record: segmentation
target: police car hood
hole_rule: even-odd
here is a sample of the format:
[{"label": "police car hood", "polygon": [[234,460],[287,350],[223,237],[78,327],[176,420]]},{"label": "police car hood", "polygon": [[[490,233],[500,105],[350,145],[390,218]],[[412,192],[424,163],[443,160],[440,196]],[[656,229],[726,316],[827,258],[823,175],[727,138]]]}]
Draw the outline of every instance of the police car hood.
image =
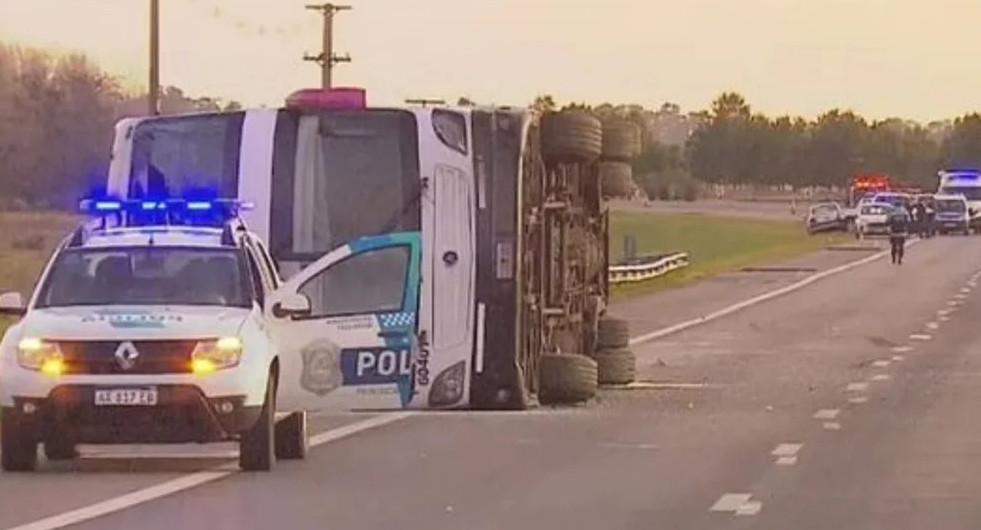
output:
[{"label": "police car hood", "polygon": [[251,311],[245,308],[188,306],[85,306],[74,307],[35,309],[22,322],[23,335],[53,340],[111,340],[205,338],[236,335]]}]

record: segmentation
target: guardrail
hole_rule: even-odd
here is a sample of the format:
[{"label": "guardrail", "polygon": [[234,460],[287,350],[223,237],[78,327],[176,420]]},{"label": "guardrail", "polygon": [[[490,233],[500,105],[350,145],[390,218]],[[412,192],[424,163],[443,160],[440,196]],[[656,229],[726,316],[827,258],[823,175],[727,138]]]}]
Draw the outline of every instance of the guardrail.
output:
[{"label": "guardrail", "polygon": [[675,253],[641,257],[612,265],[608,269],[610,283],[615,284],[637,282],[652,279],[689,265],[689,254],[685,252],[677,252]]}]

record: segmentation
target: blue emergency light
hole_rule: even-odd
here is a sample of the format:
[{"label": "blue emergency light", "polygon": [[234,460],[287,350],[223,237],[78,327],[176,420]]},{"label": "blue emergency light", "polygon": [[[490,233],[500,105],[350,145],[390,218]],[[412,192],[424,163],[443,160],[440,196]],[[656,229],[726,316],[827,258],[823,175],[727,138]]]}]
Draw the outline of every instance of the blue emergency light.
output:
[{"label": "blue emergency light", "polygon": [[91,198],[80,201],[80,208],[82,212],[102,219],[103,229],[107,226],[107,218],[115,218],[115,223],[124,226],[154,226],[158,225],[181,226],[207,226],[220,227],[243,211],[254,209],[252,202],[235,199],[135,199]]}]

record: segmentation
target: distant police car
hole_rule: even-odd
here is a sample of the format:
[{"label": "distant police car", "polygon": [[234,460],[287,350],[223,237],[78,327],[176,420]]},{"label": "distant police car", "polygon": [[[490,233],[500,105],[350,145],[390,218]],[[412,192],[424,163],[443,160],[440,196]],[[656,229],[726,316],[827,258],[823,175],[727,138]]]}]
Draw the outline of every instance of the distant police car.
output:
[{"label": "distant police car", "polygon": [[971,231],[971,222],[969,202],[963,195],[955,194],[946,195],[938,194],[934,196],[933,201],[936,206],[935,223],[936,229],[940,234],[957,233],[968,235]]},{"label": "distant police car", "polygon": [[[4,471],[30,471],[35,469],[39,442],[50,460],[74,458],[77,444],[210,442],[238,439],[242,470],[268,470],[276,458],[303,459],[307,449],[306,416],[276,396],[295,392],[299,377],[284,381],[285,364],[299,364],[294,356],[278,354],[263,302],[279,286],[280,280],[261,242],[230,212],[244,205],[231,201],[88,201],[87,209],[101,214],[62,242],[46,267],[26,308],[17,292],[0,296],[2,312],[23,316],[0,341],[0,403],[3,423],[0,432],[0,458]],[[108,223],[112,215],[144,221]],[[276,423],[277,404],[289,415]],[[305,376],[317,377],[314,368]]]}]

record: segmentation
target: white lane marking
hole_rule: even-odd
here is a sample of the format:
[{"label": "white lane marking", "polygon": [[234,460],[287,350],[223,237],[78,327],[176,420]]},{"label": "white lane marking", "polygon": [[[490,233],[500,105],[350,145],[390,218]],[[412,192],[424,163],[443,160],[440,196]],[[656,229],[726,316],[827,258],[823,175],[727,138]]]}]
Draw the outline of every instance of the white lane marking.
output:
[{"label": "white lane marking", "polygon": [[758,514],[761,510],[762,506],[762,502],[758,501],[751,501],[745,503],[739,507],[735,510],[735,515],[740,516],[750,516]]},{"label": "white lane marking", "polygon": [[906,358],[902,355],[893,355],[891,358],[892,361],[899,362],[904,360]]},{"label": "white lane marking", "polygon": [[839,409],[821,409],[816,412],[813,416],[813,418],[818,419],[834,419],[839,415],[840,411]]},{"label": "white lane marking", "polygon": [[961,303],[960,301],[956,300],[951,300],[947,302],[947,305],[953,307],[959,306]]},{"label": "white lane marking", "polygon": [[618,449],[628,449],[651,450],[655,450],[660,448],[659,446],[654,444],[640,443],[607,442],[606,442],[597,444],[600,447]]},{"label": "white lane marking", "polygon": [[795,465],[798,460],[798,456],[785,456],[783,457],[779,457],[776,461],[776,465],[784,466],[788,466]]},{"label": "white lane marking", "polygon": [[872,367],[883,368],[888,367],[891,361],[883,359],[884,360],[877,360],[872,363]]},{"label": "white lane marking", "polygon": [[962,293],[958,293],[953,296],[953,298],[956,300],[962,300],[966,299],[966,295]]},{"label": "white lane marking", "polygon": [[939,317],[938,320],[942,322],[945,322],[950,320],[950,317],[945,315]]},{"label": "white lane marking", "polygon": [[849,398],[848,402],[852,404],[862,404],[867,402],[869,397],[865,396],[854,396]]},{"label": "white lane marking", "polygon": [[947,309],[943,309],[939,310],[936,312],[938,316],[945,316],[950,314],[953,310],[948,308]]},{"label": "white lane marking", "polygon": [[939,328],[939,324],[936,322],[929,322],[924,326],[928,329],[932,330],[936,330]]},{"label": "white lane marking", "polygon": [[971,289],[966,287],[960,290],[960,293],[965,294],[970,293],[971,291]]},{"label": "white lane marking", "polygon": [[784,443],[777,445],[770,455],[781,457],[795,456],[800,450],[803,446],[803,444],[797,443]]},{"label": "white lane marking", "polygon": [[931,335],[927,334],[912,334],[908,337],[912,340],[924,341],[928,341],[932,339]]},{"label": "white lane marking", "polygon": [[715,512],[734,512],[749,501],[752,496],[751,494],[735,493],[726,493],[721,496],[709,510]]},{"label": "white lane marking", "polygon": [[869,383],[865,382],[854,382],[847,385],[846,390],[852,392],[866,391],[869,387]]},{"label": "white lane marking", "polygon": [[891,379],[891,376],[887,374],[877,374],[873,376],[872,375],[871,381],[885,381]]},{"label": "white lane marking", "polygon": [[[880,259],[888,255],[890,251],[882,251],[865,258],[826,270],[814,274],[794,283],[737,303],[706,315],[685,321],[629,339],[629,345],[635,345],[667,336],[717,319],[755,305],[801,289],[820,280],[858,267]],[[907,243],[908,247],[917,244],[921,240],[914,240]]]},{"label": "white lane marking", "polygon": [[[187,475],[101,502],[4,530],[50,530],[59,529],[103,516],[230,476],[237,473],[237,465],[229,463],[208,470]],[[402,420],[412,415],[411,411],[382,415],[330,430],[311,437],[309,444],[313,447],[344,438],[360,432]]]},{"label": "white lane marking", "polygon": [[841,428],[841,424],[837,422],[825,422],[822,427],[826,430],[840,430]]},{"label": "white lane marking", "polygon": [[898,346],[892,348],[892,351],[896,353],[904,353],[912,351],[914,349],[910,346]]}]

